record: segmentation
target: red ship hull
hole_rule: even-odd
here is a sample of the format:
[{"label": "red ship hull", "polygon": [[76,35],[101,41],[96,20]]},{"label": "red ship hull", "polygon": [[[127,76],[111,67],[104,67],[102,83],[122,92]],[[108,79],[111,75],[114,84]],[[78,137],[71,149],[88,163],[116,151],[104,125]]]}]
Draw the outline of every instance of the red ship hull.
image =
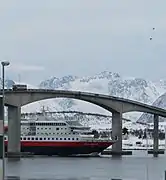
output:
[{"label": "red ship hull", "polygon": [[[78,141],[80,142],[72,141],[74,142],[56,141],[52,142],[48,141],[21,141],[21,152],[28,152],[32,153],[36,155],[58,155],[62,156],[77,155],[85,154],[98,153],[102,152],[104,150],[110,146],[114,143],[113,141],[99,142],[84,142]],[[5,151],[7,151],[7,141],[5,141]]]}]

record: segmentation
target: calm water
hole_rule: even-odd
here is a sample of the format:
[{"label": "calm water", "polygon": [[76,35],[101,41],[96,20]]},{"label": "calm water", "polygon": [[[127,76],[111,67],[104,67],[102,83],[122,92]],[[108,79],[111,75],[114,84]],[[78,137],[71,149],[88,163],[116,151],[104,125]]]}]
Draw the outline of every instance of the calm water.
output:
[{"label": "calm water", "polygon": [[112,178],[121,178],[124,180],[164,180],[164,172],[166,169],[166,155],[161,155],[157,158],[153,158],[152,155],[148,155],[144,152],[136,151],[133,156],[127,156],[120,159],[115,159],[110,157],[96,158],[63,158],[59,157],[39,158],[27,158],[23,159],[19,162],[10,162],[6,161],[6,175],[11,176],[18,176],[22,179],[41,179],[70,180],[109,180]]}]

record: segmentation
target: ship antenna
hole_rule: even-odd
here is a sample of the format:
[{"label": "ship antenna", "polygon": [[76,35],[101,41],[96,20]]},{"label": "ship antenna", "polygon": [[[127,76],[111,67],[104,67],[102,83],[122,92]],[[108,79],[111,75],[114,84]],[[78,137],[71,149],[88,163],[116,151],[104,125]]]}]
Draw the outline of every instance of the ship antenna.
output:
[{"label": "ship antenna", "polygon": [[18,74],[18,81],[20,84],[21,80],[21,76],[22,75]]},{"label": "ship antenna", "polygon": [[46,112],[45,107],[44,105],[42,109],[42,113],[45,117],[46,116]]}]

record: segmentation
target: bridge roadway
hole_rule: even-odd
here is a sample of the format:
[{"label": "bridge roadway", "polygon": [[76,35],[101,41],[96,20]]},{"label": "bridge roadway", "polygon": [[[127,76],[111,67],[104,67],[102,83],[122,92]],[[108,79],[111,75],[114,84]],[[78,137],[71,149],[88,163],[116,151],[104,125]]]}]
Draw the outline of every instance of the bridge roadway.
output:
[{"label": "bridge roadway", "polygon": [[117,152],[115,153],[121,155],[122,149],[122,114],[128,112],[136,111],[149,113],[154,114],[154,156],[158,156],[158,126],[159,116],[166,117],[166,110],[138,102],[122,98],[106,95],[86,92],[76,91],[57,90],[43,89],[34,89],[20,90],[14,91],[11,89],[5,89],[5,105],[8,106],[8,152],[11,156],[15,156],[20,153],[20,126],[21,106],[38,101],[46,99],[55,98],[71,98],[88,102],[99,106],[107,110],[112,113],[112,135],[117,141],[112,147],[112,151]]}]

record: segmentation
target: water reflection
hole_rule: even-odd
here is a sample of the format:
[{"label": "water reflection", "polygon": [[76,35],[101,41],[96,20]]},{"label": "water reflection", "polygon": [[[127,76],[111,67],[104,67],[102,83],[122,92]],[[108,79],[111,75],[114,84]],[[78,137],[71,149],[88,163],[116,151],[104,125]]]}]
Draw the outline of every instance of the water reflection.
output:
[{"label": "water reflection", "polygon": [[155,158],[151,155],[147,155],[147,152],[138,152],[133,152],[133,156],[124,156],[119,159],[115,159],[110,157],[96,158],[58,158],[54,157],[32,158],[23,158],[18,162],[12,162],[6,161],[6,172],[5,174],[9,177],[5,179],[7,180],[51,180],[108,180],[112,179],[135,180],[164,180],[164,175],[166,164],[166,155],[161,155],[157,158]]}]

